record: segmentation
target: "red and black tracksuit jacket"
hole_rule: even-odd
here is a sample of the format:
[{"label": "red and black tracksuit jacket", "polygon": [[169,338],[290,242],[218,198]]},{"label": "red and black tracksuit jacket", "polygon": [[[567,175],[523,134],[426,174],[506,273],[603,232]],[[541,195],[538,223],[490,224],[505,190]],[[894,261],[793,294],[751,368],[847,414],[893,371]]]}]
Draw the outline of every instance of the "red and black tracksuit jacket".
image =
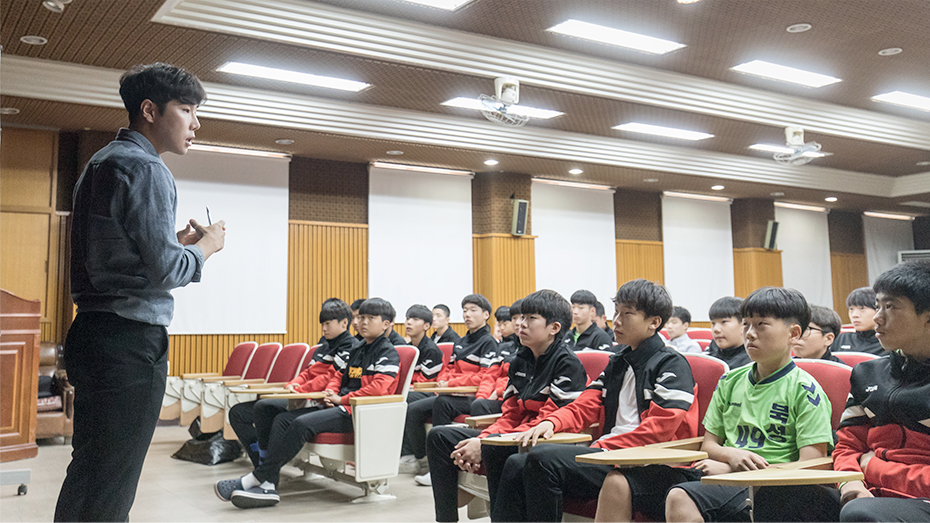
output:
[{"label": "red and black tracksuit jacket", "polygon": [[613,345],[613,341],[607,333],[598,327],[596,323],[592,323],[586,330],[579,335],[576,342],[575,337],[577,327],[572,329],[565,335],[564,340],[574,351],[588,350],[599,350],[615,352],[620,348]]},{"label": "red and black tracksuit jacket", "polygon": [[337,392],[346,411],[351,412],[349,405],[351,397],[362,396],[381,396],[395,393],[399,374],[400,360],[397,350],[387,338],[380,336],[371,343],[367,343],[349,351],[342,351],[333,358],[336,370],[326,388]]},{"label": "red and black tracksuit jacket", "polygon": [[921,363],[912,358],[894,352],[877,359],[860,363],[852,369],[850,393],[837,434],[838,440],[832,455],[835,470],[861,472],[859,457],[871,450],[875,455],[868,463],[865,473],[865,483],[874,495],[883,497],[930,498],[930,362]]},{"label": "red and black tracksuit jacket", "polygon": [[489,326],[485,325],[484,327],[468,334],[455,343],[449,364],[443,368],[437,380],[447,380],[449,387],[464,386],[475,386],[479,385],[484,374],[496,359],[498,343],[491,335]]},{"label": "red and black tracksuit jacket", "polygon": [[288,383],[298,385],[296,392],[319,392],[324,390],[335,372],[334,358],[339,352],[350,351],[362,344],[354,337],[347,330],[331,340],[321,337],[320,344],[315,351],[310,364],[297,376]]},{"label": "red and black tracksuit jacket", "polygon": [[[628,371],[632,370],[635,385],[636,407],[640,417],[640,424],[632,431],[599,439],[590,446],[597,448],[612,449],[633,447],[698,436],[698,404],[696,398],[696,386],[687,359],[674,349],[667,347],[659,335],[655,334],[634,350],[625,345],[620,353],[612,355],[604,371],[576,400],[544,418],[554,424],[556,432],[580,432],[595,422],[601,421],[607,436],[616,423],[621,387]],[[605,417],[600,420],[601,411]]]},{"label": "red and black tracksuit jacket", "polygon": [[582,364],[572,350],[562,341],[560,336],[538,359],[529,347],[522,347],[513,358],[509,367],[509,381],[503,396],[502,415],[494,424],[484,430],[479,437],[485,437],[489,435],[524,431],[536,425],[549,414],[567,405],[578,397],[585,388],[586,374]]},{"label": "red and black tracksuit jacket", "polygon": [[509,379],[509,368],[513,358],[522,347],[518,336],[512,334],[502,339],[498,346],[496,356],[490,367],[486,371],[479,385],[479,389],[475,397],[477,399],[488,399],[493,392],[497,392],[496,399],[502,401]]},{"label": "red and black tracksuit jacket", "polygon": [[419,355],[415,367],[411,383],[432,382],[436,381],[443,367],[443,354],[434,341],[429,337],[424,335],[417,347],[419,351]]}]

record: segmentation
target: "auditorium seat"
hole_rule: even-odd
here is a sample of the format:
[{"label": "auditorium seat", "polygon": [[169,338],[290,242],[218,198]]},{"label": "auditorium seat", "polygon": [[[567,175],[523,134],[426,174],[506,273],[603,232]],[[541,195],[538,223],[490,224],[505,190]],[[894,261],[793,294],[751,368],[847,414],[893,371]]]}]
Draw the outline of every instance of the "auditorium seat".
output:
[{"label": "auditorium seat", "polygon": [[703,328],[692,328],[688,329],[687,333],[690,338],[694,340],[713,340],[713,334],[711,329]]},{"label": "auditorium seat", "polygon": [[[218,376],[239,377],[244,373],[258,344],[254,341],[248,341],[237,344],[231,353],[222,374],[216,373],[188,373],[181,376],[168,376],[166,390],[159,419],[164,420],[171,420],[181,418],[181,425],[190,424],[200,413],[200,399],[202,391],[202,383],[201,378]],[[190,388],[188,398],[184,394],[186,386]]]},{"label": "auditorium seat", "polygon": [[840,351],[836,352],[832,352],[832,354],[849,366],[853,367],[859,363],[880,357],[879,356],[869,353],[853,351]]},{"label": "auditorium seat", "polygon": [[277,342],[273,342],[259,345],[253,353],[248,367],[240,378],[207,379],[203,385],[201,396],[201,432],[208,433],[215,432],[223,429],[224,422],[227,387],[231,385],[242,385],[248,383],[261,383],[266,381],[272,366],[282,348],[281,344]]},{"label": "auditorium seat", "polygon": [[698,339],[696,340],[695,340],[699,345],[703,351],[707,351],[710,344],[711,344],[712,340],[704,339]]},{"label": "auditorium seat", "polygon": [[831,423],[834,431],[838,428],[850,391],[850,377],[852,369],[850,366],[831,361],[818,359],[803,359],[799,358],[793,360],[798,367],[807,372],[816,380],[829,399],[832,409]]},{"label": "auditorium seat", "polygon": [[445,342],[437,344],[443,355],[443,365],[448,365],[450,361],[454,346],[454,343],[450,342]]}]

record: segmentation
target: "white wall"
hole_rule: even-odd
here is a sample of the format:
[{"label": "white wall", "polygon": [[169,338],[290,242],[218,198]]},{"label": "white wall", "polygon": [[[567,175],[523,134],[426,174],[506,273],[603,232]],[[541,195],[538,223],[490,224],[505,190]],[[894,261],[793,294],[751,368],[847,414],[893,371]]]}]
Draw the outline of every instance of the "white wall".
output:
[{"label": "white wall", "polygon": [[286,329],[288,234],[288,159],[254,157],[214,152],[190,151],[185,155],[164,154],[163,160],[175,176],[178,196],[177,230],[182,229],[191,217],[203,224],[207,224],[206,207],[210,208],[212,221],[225,220],[227,229],[225,248],[208,259],[202,272],[202,281],[175,290],[175,316],[168,330],[172,334],[257,334],[284,333]]},{"label": "white wall", "polygon": [[532,220],[532,233],[535,237],[536,289],[553,289],[569,299],[576,290],[586,289],[594,293],[609,311],[617,289],[616,272],[616,251],[613,191],[561,186],[536,182],[532,183],[532,198],[530,209]]},{"label": "white wall", "polygon": [[874,283],[878,276],[897,264],[897,255],[898,251],[914,249],[913,228],[913,223],[909,221],[863,216],[864,237],[869,279],[870,284]]},{"label": "white wall", "polygon": [[473,291],[471,192],[471,176],[450,175],[369,167],[369,296],[383,298],[391,302],[397,313],[395,322],[403,322],[408,307],[419,302],[430,308],[443,302],[451,308],[451,322],[462,322],[461,299]]},{"label": "white wall", "polygon": [[775,206],[775,219],[779,224],[777,236],[777,248],[781,251],[783,286],[799,290],[812,305],[820,305],[833,309],[832,283],[827,212],[821,212],[786,208]]},{"label": "white wall", "polygon": [[730,203],[699,200],[669,196],[662,196],[663,252],[665,270],[665,284],[675,305],[685,307],[692,314],[692,321],[709,321],[708,312],[711,304],[719,298],[734,295],[734,277]]}]

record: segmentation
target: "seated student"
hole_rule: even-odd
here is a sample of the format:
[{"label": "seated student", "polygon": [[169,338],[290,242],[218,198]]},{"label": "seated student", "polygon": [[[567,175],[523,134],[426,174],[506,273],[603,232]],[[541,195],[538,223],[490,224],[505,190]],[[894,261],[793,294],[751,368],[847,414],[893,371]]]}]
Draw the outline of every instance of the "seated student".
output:
[{"label": "seated student", "polygon": [[364,342],[364,339],[359,332],[358,325],[359,309],[361,305],[365,300],[363,299],[358,299],[353,301],[349,308],[352,310],[353,317],[352,324],[352,329],[355,333],[355,338],[360,341]]},{"label": "seated student", "polygon": [[841,328],[841,319],[835,311],[829,308],[815,305],[811,307],[811,317],[809,325],[800,338],[793,342],[792,349],[795,358],[820,359],[841,363],[845,363],[831,353],[831,347]]},{"label": "seated student", "polygon": [[433,341],[438,344],[450,342],[457,343],[461,338],[449,325],[449,320],[451,311],[447,305],[442,304],[438,304],[432,309],[433,317],[432,325],[435,330],[432,336]]},{"label": "seated student", "polygon": [[572,319],[575,327],[566,333],[564,340],[574,351],[586,350],[602,350],[613,351],[613,342],[605,332],[594,322],[597,300],[592,292],[585,290],[578,290],[571,296],[572,312]]},{"label": "seated student", "polygon": [[[495,360],[498,343],[491,335],[489,327],[487,323],[491,313],[491,303],[481,294],[470,294],[463,299],[462,304],[464,321],[469,333],[455,344],[449,364],[444,366],[437,380],[439,387],[474,386],[479,385],[484,373]],[[414,455],[419,464],[419,470],[422,474],[428,471],[428,462],[426,458],[426,432],[424,423],[431,418],[437,395],[431,395],[408,404],[402,449],[402,456]],[[420,482],[429,481],[425,476]]]},{"label": "seated student", "polygon": [[709,311],[714,339],[709,346],[706,354],[723,360],[732,370],[747,364],[752,361],[746,352],[742,332],[742,318],[740,314],[740,307],[744,300],[738,297],[723,297],[713,303]]},{"label": "seated student", "polygon": [[841,484],[840,490],[844,503],[839,521],[930,521],[930,425],[930,351],[930,261],[915,261],[897,265],[877,278],[873,288],[877,293],[877,311],[874,317],[877,335],[886,352],[886,357],[860,363],[852,369],[851,391],[837,436],[838,440],[833,456],[835,470],[861,471],[866,479]]},{"label": "seated student", "polygon": [[691,316],[689,311],[682,307],[674,306],[672,315],[666,324],[665,329],[669,336],[667,344],[673,347],[680,352],[685,353],[702,353],[703,351],[699,344],[688,336],[687,331],[690,326]]},{"label": "seated student", "polygon": [[494,313],[495,319],[494,337],[498,342],[502,341],[502,338],[507,335],[512,335],[513,331],[513,328],[511,324],[511,315],[509,306],[499,306]]},{"label": "seated student", "polygon": [[[410,307],[406,314],[405,331],[410,340],[410,344],[416,346],[420,351],[411,384],[436,381],[443,367],[443,354],[435,343],[426,333],[429,329],[433,318],[431,311],[424,305],[417,304]],[[413,454],[401,455],[399,473],[419,473],[421,468],[419,462]],[[408,404],[426,398],[436,396],[432,393],[412,390],[408,392],[407,400]]]},{"label": "seated student", "polygon": [[[518,437],[526,444],[536,444],[537,440],[549,438],[556,432],[579,432],[598,420],[604,423],[604,435],[589,447],[566,445],[540,445],[523,454],[511,456],[504,465],[499,488],[489,484],[492,521],[562,521],[562,497],[595,499],[611,467],[580,464],[574,460],[577,455],[697,436],[698,405],[694,398],[695,385],[689,364],[683,355],[666,345],[658,333],[672,312],[672,300],[664,286],[638,278],[624,284],[616,294],[613,328],[622,351],[611,356],[602,374],[573,402],[540,418],[542,422]],[[600,419],[601,406],[604,410],[604,418]]]},{"label": "seated student", "polygon": [[380,298],[370,298],[361,304],[359,311],[359,331],[365,339],[365,344],[352,350],[339,353],[334,359],[337,370],[324,391],[326,395],[321,405],[282,412],[274,418],[265,457],[252,472],[241,478],[221,481],[215,485],[215,492],[222,501],[230,501],[239,508],[253,508],[275,505],[280,499],[276,488],[280,478],[280,469],[298,454],[304,444],[318,434],[326,432],[352,432],[353,428],[350,403],[350,397],[376,396],[389,394],[396,389],[400,361],[397,351],[384,335],[392,324],[395,312],[390,303]]},{"label": "seated student", "polygon": [[[747,490],[739,487],[700,484],[701,476],[765,468],[769,465],[826,456],[833,441],[831,426],[831,405],[816,380],[793,363],[790,356],[792,342],[800,337],[810,318],[810,309],[804,297],[793,289],[765,287],[753,292],[741,305],[742,326],[749,355],[755,363],[732,370],[721,378],[703,420],[705,431],[702,447],[709,457],[686,468],[670,467],[664,465],[615,469],[605,481],[598,500],[596,521],[631,521],[632,511],[638,511],[651,518],[682,522],[717,521],[750,521]],[[803,486],[799,487],[763,487],[756,494],[755,521],[805,521],[804,517],[833,512],[838,508],[838,495],[833,487]],[[807,506],[810,500],[818,500],[814,506]]]},{"label": "seated student", "polygon": [[[334,358],[338,353],[349,352],[362,344],[348,333],[348,325],[353,320],[351,308],[340,299],[331,298],[324,301],[319,316],[323,337],[309,365],[296,377],[287,384],[286,388],[296,392],[322,392],[336,371]],[[230,424],[255,467],[259,465],[267,450],[272,424],[277,415],[287,411],[288,399],[261,399],[260,400],[240,403],[232,407],[228,413]]]},{"label": "seated student", "polygon": [[853,351],[870,353],[880,356],[884,355],[885,351],[876,336],[874,318],[876,311],[875,307],[876,293],[871,287],[862,287],[851,292],[848,296],[846,302],[849,317],[854,327],[855,332],[840,333],[836,338],[834,345],[836,351]]},{"label": "seated student", "polygon": [[598,327],[605,331],[612,342],[615,341],[614,333],[611,327],[607,325],[607,318],[604,305],[599,300],[595,306],[595,318],[594,320]]},{"label": "seated student", "polygon": [[518,447],[494,447],[482,446],[480,440],[490,435],[527,430],[548,414],[576,399],[584,388],[586,377],[583,366],[573,352],[563,341],[564,330],[569,324],[572,312],[566,299],[553,290],[540,290],[526,297],[521,306],[522,319],[519,334],[522,345],[509,368],[509,381],[504,397],[503,414],[494,424],[484,430],[446,426],[433,428],[428,437],[429,456],[434,501],[437,521],[444,522],[458,521],[457,497],[458,469],[476,473],[483,463],[486,469],[489,488],[492,492],[502,485],[501,470],[508,457],[518,451]]}]

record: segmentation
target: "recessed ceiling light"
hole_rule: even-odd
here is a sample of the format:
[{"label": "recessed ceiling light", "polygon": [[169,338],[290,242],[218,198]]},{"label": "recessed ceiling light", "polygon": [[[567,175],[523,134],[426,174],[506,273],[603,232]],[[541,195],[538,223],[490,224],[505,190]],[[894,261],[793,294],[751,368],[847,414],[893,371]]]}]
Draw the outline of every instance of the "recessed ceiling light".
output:
[{"label": "recessed ceiling light", "polygon": [[20,41],[26,44],[31,45],[44,45],[48,42],[47,38],[41,36],[33,35],[28,35],[20,37]]},{"label": "recessed ceiling light", "polygon": [[898,91],[891,92],[873,96],[872,100],[913,108],[925,111],[930,111],[930,98]]},{"label": "recessed ceiling light", "polygon": [[216,71],[233,74],[301,84],[333,89],[355,92],[360,91],[370,86],[370,84],[351,80],[317,75],[236,62],[228,62]]},{"label": "recessed ceiling light", "polygon": [[723,185],[715,185],[711,187],[712,190],[717,191],[723,190],[726,187]]},{"label": "recessed ceiling light", "polygon": [[395,156],[403,155],[404,153],[403,151],[399,150],[389,150],[385,152],[387,153],[385,154]]},{"label": "recessed ceiling light", "polygon": [[614,126],[613,129],[619,130],[660,136],[693,141],[706,139],[715,136],[712,134],[653,125],[634,122],[630,122],[625,124]]},{"label": "recessed ceiling light", "polygon": [[909,221],[914,221],[915,217],[914,216],[899,214],[887,213],[873,212],[867,211],[862,214],[871,217],[889,219]]},{"label": "recessed ceiling light", "polygon": [[659,179],[657,178],[647,178],[642,180],[644,181],[642,182],[650,183],[654,183],[659,182]]},{"label": "recessed ceiling light", "polygon": [[499,164],[499,161],[494,159],[489,159],[484,161],[484,164],[490,166],[495,166]]},{"label": "recessed ceiling light", "polygon": [[812,25],[808,23],[797,23],[799,24],[794,24],[787,27],[786,31],[790,33],[798,33],[805,32],[811,29]]},{"label": "recessed ceiling light", "polygon": [[914,165],[921,166],[930,166],[930,161],[921,161],[919,162],[918,162]]},{"label": "recessed ceiling light", "polygon": [[770,196],[775,197],[781,197],[785,196],[785,193],[783,192],[774,192],[770,193]]},{"label": "recessed ceiling light", "polygon": [[547,29],[549,31],[566,35],[654,54],[664,54],[685,47],[684,44],[604,26],[572,19],[570,19]]},{"label": "recessed ceiling light", "polygon": [[2,107],[4,108],[0,108],[0,115],[15,115],[20,113],[20,109],[13,107]]},{"label": "recessed ceiling light", "polygon": [[401,0],[407,3],[411,3],[431,7],[452,11],[453,11],[473,0]]},{"label": "recessed ceiling light", "polygon": [[[748,149],[773,153],[792,154],[796,151],[788,147],[769,144],[752,144]],[[802,154],[805,157],[818,158],[826,156],[826,154],[819,152],[809,151]]]},{"label": "recessed ceiling light", "polygon": [[[519,105],[512,105],[507,109],[515,114],[540,119],[547,119],[562,115],[562,112]],[[485,108],[481,101],[477,98],[458,97],[442,103],[441,105],[476,110],[481,110]]]},{"label": "recessed ceiling light", "polygon": [[893,47],[880,50],[878,53],[881,56],[891,56],[899,54],[903,52],[903,48]]},{"label": "recessed ceiling light", "polygon": [[275,143],[281,145],[290,145],[296,142],[292,139],[287,139],[281,138],[283,139],[279,139],[275,140]]},{"label": "recessed ceiling light", "polygon": [[574,169],[570,169],[568,172],[573,175],[579,175],[583,173],[584,172],[582,169],[578,168],[573,168]]},{"label": "recessed ceiling light", "polygon": [[837,201],[838,199],[838,198],[833,196],[829,196],[829,197],[824,198],[824,201],[832,203]]},{"label": "recessed ceiling light", "polygon": [[759,76],[771,79],[778,80],[815,88],[836,83],[842,80],[829,76],[780,65],[759,60],[754,60],[732,67],[731,69],[738,72]]},{"label": "recessed ceiling light", "polygon": [[42,5],[47,9],[55,13],[62,13],[66,4],[61,0],[43,0]]}]

